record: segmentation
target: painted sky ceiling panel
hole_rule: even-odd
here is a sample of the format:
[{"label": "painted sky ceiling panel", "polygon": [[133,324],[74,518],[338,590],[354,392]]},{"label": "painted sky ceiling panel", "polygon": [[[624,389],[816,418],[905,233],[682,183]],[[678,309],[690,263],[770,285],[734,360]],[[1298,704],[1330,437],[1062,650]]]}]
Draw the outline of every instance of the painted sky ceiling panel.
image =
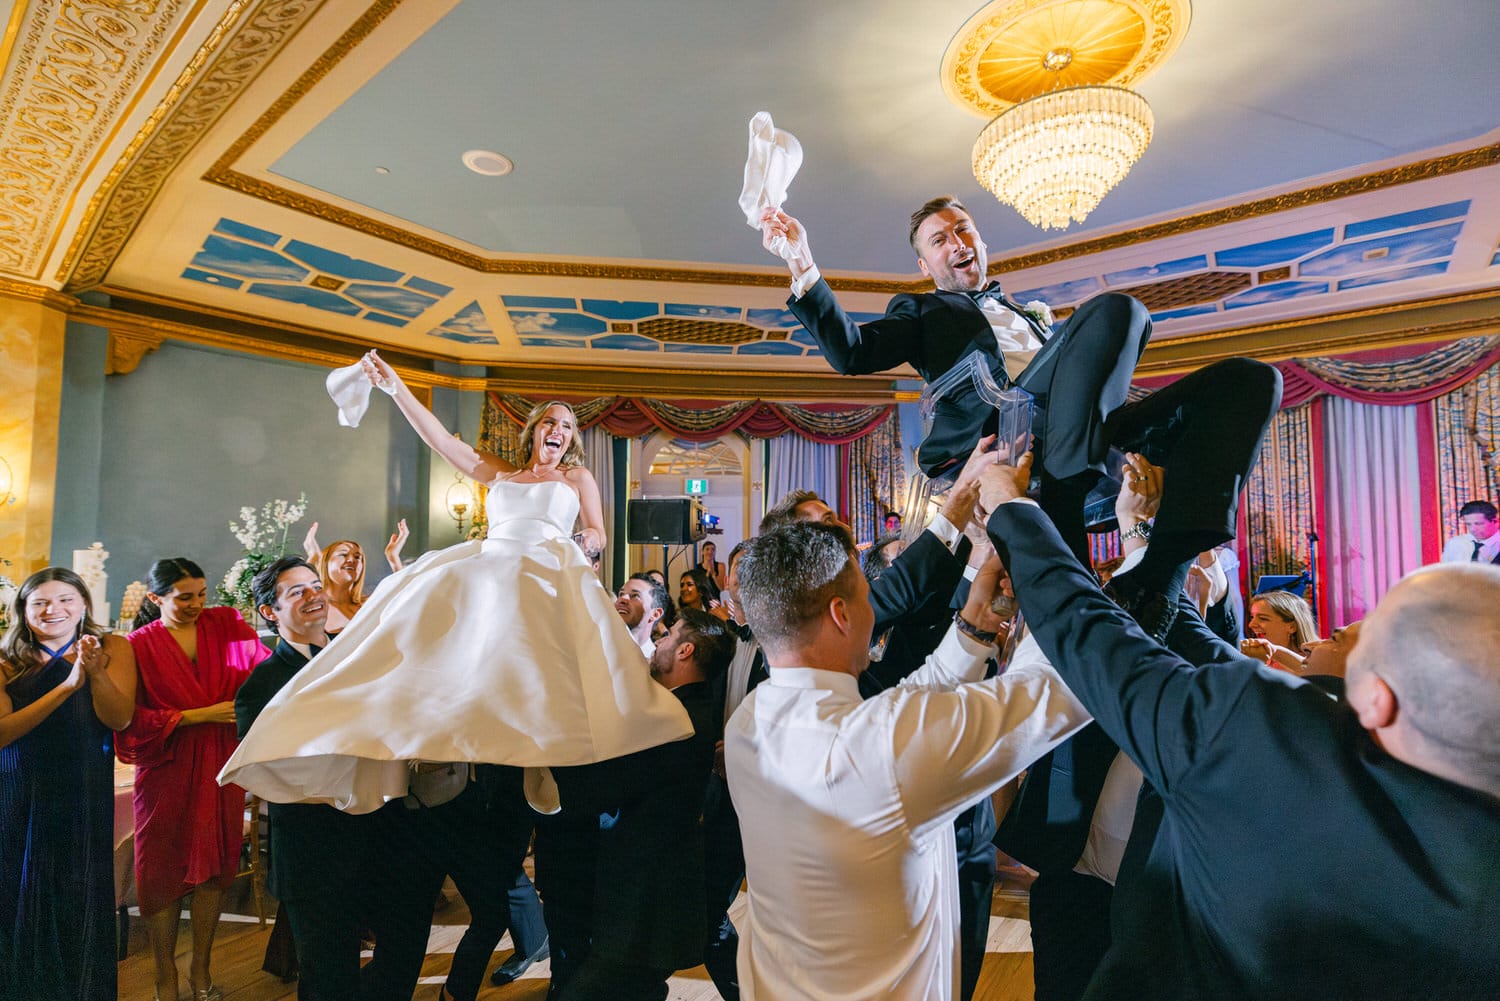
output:
[{"label": "painted sky ceiling panel", "polygon": [[[731,354],[818,357],[822,351],[788,311],[701,303],[660,303],[626,300],[602,300],[508,295],[500,297],[523,346],[542,348],[562,347],[617,351],[656,351],[682,354],[727,355]],[[851,314],[859,323],[875,319],[881,314]]]},{"label": "painted sky ceiling panel", "polygon": [[609,328],[602,319],[580,313],[557,310],[511,310],[510,316],[518,334],[544,334],[554,337],[562,336],[583,337],[603,333]]},{"label": "painted sky ceiling panel", "polygon": [[504,295],[500,298],[505,306],[526,309],[549,310],[572,310],[578,308],[578,301],[574,298],[515,295]]},{"label": "painted sky ceiling panel", "polygon": [[227,218],[220,218],[180,276],[186,279],[393,327],[403,327],[452,292],[452,287],[370,261],[362,260]]},{"label": "painted sky ceiling panel", "polygon": [[670,316],[689,317],[697,319],[731,320],[735,321],[742,320],[744,313],[743,308],[726,306],[712,306],[691,304],[665,303],[662,309],[663,314]]},{"label": "painted sky ceiling panel", "polygon": [[471,302],[448,320],[429,331],[430,335],[468,344],[499,344],[486,317],[477,300]]},{"label": "painted sky ceiling panel", "polygon": [[1215,265],[1222,267],[1261,268],[1290,263],[1334,244],[1334,229],[1324,229],[1218,251],[1215,255]]},{"label": "painted sky ceiling panel", "polygon": [[1192,257],[1175,260],[1145,267],[1140,267],[1108,273],[1103,276],[1103,283],[1110,286],[1127,286],[1147,283],[1155,280],[1187,274],[1209,268],[1206,255],[1198,255]]},{"label": "painted sky ceiling panel", "polygon": [[281,236],[266,230],[225,218],[221,218],[215,228],[215,232],[272,247],[276,246],[281,241]]},{"label": "painted sky ceiling panel", "polygon": [[[660,305],[653,302],[583,299],[580,306],[585,311],[610,320],[629,321],[656,316],[662,311]],[[508,296],[506,302],[510,305]]]},{"label": "painted sky ceiling panel", "polygon": [[317,271],[347,279],[387,283],[398,282],[403,276],[402,272],[311,245],[300,240],[290,240],[284,248],[285,254],[307,265]]},{"label": "painted sky ceiling panel", "polygon": [[1275,302],[1279,302],[1307,296],[1324,294],[1329,291],[1329,283],[1304,281],[1287,281],[1261,286],[1228,298],[1222,303],[1225,309],[1241,308]]},{"label": "painted sky ceiling panel", "polygon": [[1451,256],[1463,225],[1461,221],[1419,230],[1412,230],[1397,234],[1346,243],[1302,261],[1298,269],[1300,275],[1312,277],[1333,277],[1358,275]]},{"label": "painted sky ceiling panel", "polygon": [[1356,239],[1393,230],[1453,219],[1466,218],[1471,202],[1466,200],[1396,214],[1345,225],[1345,239]]},{"label": "painted sky ceiling panel", "polygon": [[1012,298],[1023,305],[1034,300],[1042,300],[1050,305],[1069,304],[1080,302],[1103,290],[1099,278],[1090,278],[1061,282],[1009,293]]},{"label": "painted sky ceiling panel", "polygon": [[1446,260],[1399,270],[1343,280],[1338,283],[1339,290],[1343,291],[1396,281],[1400,281],[1445,274],[1450,264]]},{"label": "painted sky ceiling panel", "polygon": [[216,274],[190,267],[184,270],[182,277],[189,279],[232,289],[239,289],[245,284],[242,280],[225,275]]}]

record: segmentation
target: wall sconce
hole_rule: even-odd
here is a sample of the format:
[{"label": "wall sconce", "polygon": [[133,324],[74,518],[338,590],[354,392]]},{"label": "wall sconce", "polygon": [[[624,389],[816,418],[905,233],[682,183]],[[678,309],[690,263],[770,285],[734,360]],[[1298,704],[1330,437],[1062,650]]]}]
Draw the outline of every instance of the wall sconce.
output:
[{"label": "wall sconce", "polygon": [[445,496],[445,506],[449,514],[457,523],[459,532],[463,532],[465,519],[474,506],[473,492],[461,473],[455,472],[454,481],[447,489]]},{"label": "wall sconce", "polygon": [[8,463],[4,458],[0,456],[0,505],[10,505],[16,503],[16,498],[13,493],[14,481],[13,471]]}]

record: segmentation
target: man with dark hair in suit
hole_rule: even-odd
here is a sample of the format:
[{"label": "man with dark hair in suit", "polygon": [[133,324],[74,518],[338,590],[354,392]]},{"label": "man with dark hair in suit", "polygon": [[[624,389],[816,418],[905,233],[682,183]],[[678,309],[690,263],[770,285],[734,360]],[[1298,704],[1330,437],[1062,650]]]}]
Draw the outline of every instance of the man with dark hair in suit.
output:
[{"label": "man with dark hair in suit", "polygon": [[[880,372],[909,363],[929,384],[963,364],[978,363],[999,386],[1019,386],[1036,399],[1033,447],[1038,457],[1039,500],[1080,562],[1089,560],[1083,513],[1087,496],[1102,476],[1109,447],[1143,453],[1158,466],[1192,468],[1193,476],[1171,478],[1153,534],[1157,542],[1137,569],[1112,581],[1110,593],[1160,638],[1171,624],[1190,558],[1234,536],[1238,496],[1265,428],[1280,403],[1280,375],[1272,368],[1246,358],[1227,359],[1197,371],[1135,403],[1126,402],[1134,369],[1150,335],[1150,317],[1142,303],[1121,293],[1105,293],[1085,301],[1059,327],[1050,328],[1043,307],[1023,307],[1007,298],[988,275],[986,247],[965,207],[949,195],[929,200],[912,215],[908,236],[921,270],[937,286],[933,292],[895,295],[881,319],[858,325],[841,308],[813,260],[802,223],[777,209],[767,209],[761,220],[766,247],[783,237],[791,247],[792,296],[787,305],[819,344],[835,371],[848,375]],[[931,478],[945,477],[996,424],[997,416],[968,378],[936,401],[931,430],[918,449],[918,464]]]},{"label": "man with dark hair in suit", "polygon": [[[301,969],[298,995],[301,1001],[344,1001],[359,995],[359,929],[362,913],[356,889],[362,885],[361,873],[370,818],[347,814],[325,804],[269,803],[269,888],[285,908]],[[264,707],[328,641],[325,628],[328,609],[317,570],[300,557],[284,557],[256,574],[251,586],[261,618],[277,629],[279,639],[273,654],[258,665],[236,695],[235,708],[238,735],[243,738]]]},{"label": "man with dark hair in suit", "polygon": [[[591,847],[591,867],[581,874],[584,885],[569,888],[574,913],[566,915],[575,933],[568,965],[560,981],[555,970],[553,986],[562,1001],[659,1001],[667,996],[666,980],[676,970],[701,963],[706,936],[703,844],[699,821],[718,734],[714,727],[722,691],[710,683],[726,669],[733,652],[733,637],[722,619],[691,609],[682,609],[670,632],[657,644],[650,662],[651,677],[678,697],[694,723],[693,737],[587,766],[553,769],[564,814],[591,818],[596,830]],[[670,866],[670,887],[662,886],[665,866]]]},{"label": "man with dark hair in suit", "polygon": [[1138,765],[1155,793],[1160,825],[1149,842],[1132,837],[1114,897],[1110,947],[1085,995],[1088,999],[1317,998],[1448,1001],[1493,995],[1500,976],[1500,850],[1500,644],[1500,567],[1471,563],[1424,568],[1399,582],[1365,620],[1349,660],[1345,702],[1303,681],[1228,652],[1208,667],[1157,644],[1103,595],[1042,512],[1026,499],[1030,457],[1005,476],[985,480],[981,504],[992,513],[987,526],[1012,575],[1019,602],[1043,651],[1106,734]]}]

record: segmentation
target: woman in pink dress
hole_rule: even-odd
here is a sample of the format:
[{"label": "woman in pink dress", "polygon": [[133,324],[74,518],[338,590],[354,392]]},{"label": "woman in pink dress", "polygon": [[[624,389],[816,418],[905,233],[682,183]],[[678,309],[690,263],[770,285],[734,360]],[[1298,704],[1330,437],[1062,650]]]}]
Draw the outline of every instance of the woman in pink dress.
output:
[{"label": "woman in pink dress", "polygon": [[203,571],[189,559],[157,560],[148,574],[148,599],[129,638],[139,667],[140,680],[134,721],[119,736],[119,756],[136,764],[134,795],[137,894],[154,952],[158,1001],[179,998],[175,955],[182,898],[190,893],[193,949],[189,980],[193,1001],[211,1001],[222,996],[210,976],[211,949],[224,894],[239,870],[246,793],[236,785],[218,786],[216,776],[237,746],[233,699],[250,672],[269,653],[234,608],[206,608],[207,586]]}]

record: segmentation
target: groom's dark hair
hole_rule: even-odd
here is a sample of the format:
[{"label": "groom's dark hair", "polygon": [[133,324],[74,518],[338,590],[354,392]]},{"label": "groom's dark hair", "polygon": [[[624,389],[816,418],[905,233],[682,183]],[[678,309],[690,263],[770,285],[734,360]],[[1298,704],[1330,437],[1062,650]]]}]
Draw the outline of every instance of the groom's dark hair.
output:
[{"label": "groom's dark hair", "polygon": [[909,242],[920,257],[920,250],[916,245],[916,236],[918,228],[925,219],[941,211],[951,208],[969,214],[965,206],[952,195],[942,195],[929,200],[911,215],[909,230]]}]

